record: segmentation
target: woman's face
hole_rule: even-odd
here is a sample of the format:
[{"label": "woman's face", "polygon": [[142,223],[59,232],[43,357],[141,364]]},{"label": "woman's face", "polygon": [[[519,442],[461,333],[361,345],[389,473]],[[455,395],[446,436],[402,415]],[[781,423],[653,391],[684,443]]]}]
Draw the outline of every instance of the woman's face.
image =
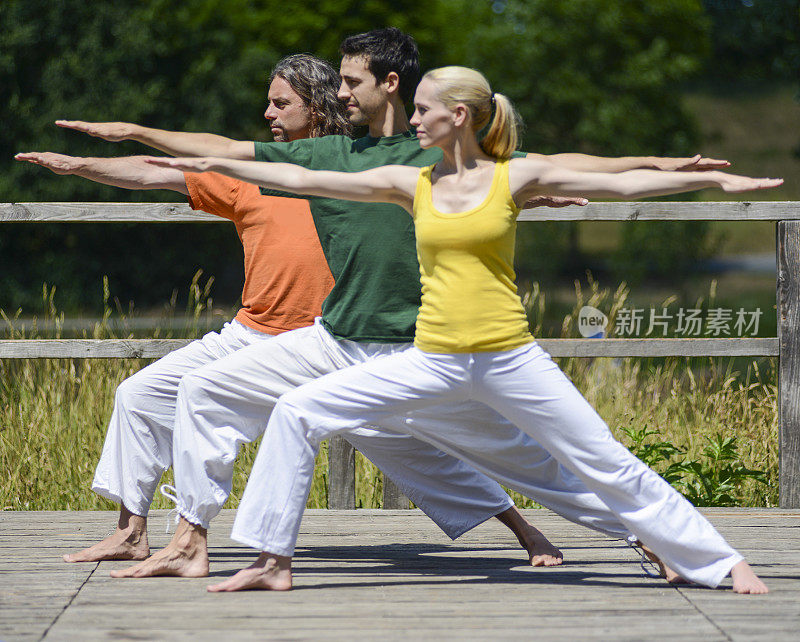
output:
[{"label": "woman's face", "polygon": [[452,138],[455,132],[455,113],[437,98],[437,89],[435,83],[428,79],[423,79],[417,88],[414,100],[415,110],[409,124],[415,127],[420,147],[425,148],[442,145]]}]

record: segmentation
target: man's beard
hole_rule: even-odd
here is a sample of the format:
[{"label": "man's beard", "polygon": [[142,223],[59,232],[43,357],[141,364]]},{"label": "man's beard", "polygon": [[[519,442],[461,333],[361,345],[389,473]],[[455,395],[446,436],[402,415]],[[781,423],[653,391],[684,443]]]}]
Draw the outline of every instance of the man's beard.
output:
[{"label": "man's beard", "polygon": [[351,125],[356,126],[356,127],[369,125],[377,110],[365,109],[363,106],[359,105],[356,111],[348,113],[348,119]]}]

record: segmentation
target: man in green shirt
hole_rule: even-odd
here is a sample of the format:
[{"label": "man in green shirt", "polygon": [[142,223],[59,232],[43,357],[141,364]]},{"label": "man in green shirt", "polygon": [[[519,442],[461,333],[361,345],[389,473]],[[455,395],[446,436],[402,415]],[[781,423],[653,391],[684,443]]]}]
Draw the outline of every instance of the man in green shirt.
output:
[{"label": "man in green shirt", "polygon": [[[311,212],[336,285],[324,303],[322,317],[314,327],[288,332],[265,345],[244,349],[185,379],[179,395],[174,442],[176,484],[181,522],[170,544],[147,561],[112,575],[140,577],[165,574],[192,576],[208,574],[205,530],[228,496],[233,461],[240,443],[258,438],[266,424],[266,416],[282,392],[334,370],[406,349],[412,339],[420,292],[412,220],[397,206],[310,198]],[[98,124],[61,123],[110,140],[134,139],[174,155],[198,155],[291,162],[315,169],[357,171],[389,164],[424,166],[438,161],[438,151],[422,151],[410,130],[405,108],[419,77],[416,46],[411,38],[395,29],[382,29],[346,39],[342,45],[340,99],[346,103],[351,124],[369,126],[369,135],[357,140],[335,136],[284,143],[258,143],[235,141],[214,135],[165,132],[123,123]],[[534,441],[480,404],[465,404],[417,414],[411,420],[415,422],[496,425],[483,453],[467,455],[447,448],[479,469],[572,520],[622,539],[631,535],[599,499]],[[493,515],[515,528],[535,564],[559,564],[561,555],[533,528],[525,525],[514,508],[483,505],[463,515],[461,522],[452,515],[436,522],[454,537]],[[406,418],[395,418],[375,429],[360,429],[346,435],[358,447],[358,438],[397,438],[397,469],[386,471],[401,484],[402,470],[421,470],[439,451],[412,446],[401,436]],[[615,171],[645,166],[670,169],[713,162],[684,159],[627,158],[603,159],[577,154],[549,156],[552,161],[574,168]],[[508,447],[528,452],[526,471],[504,470],[500,453]],[[422,504],[432,494],[447,495],[447,487],[431,476],[431,487],[403,488],[412,501]]]}]

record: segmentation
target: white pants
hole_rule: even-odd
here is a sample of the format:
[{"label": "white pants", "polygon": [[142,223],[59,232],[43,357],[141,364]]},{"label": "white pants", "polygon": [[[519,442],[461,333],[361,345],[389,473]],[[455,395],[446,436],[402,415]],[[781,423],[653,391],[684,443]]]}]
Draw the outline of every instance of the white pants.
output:
[{"label": "white pants", "polygon": [[176,400],[180,381],[187,374],[247,346],[272,339],[273,335],[259,332],[234,320],[225,324],[219,332],[211,332],[149,365],[122,382],[116,391],[114,407],[107,432],[101,457],[96,469],[92,487],[95,492],[124,506],[135,515],[146,516],[162,474],[172,465],[172,447]]},{"label": "white pants", "polygon": [[[102,454],[92,486],[95,492],[124,505],[134,514],[146,516],[161,475],[173,462],[173,430],[177,406],[182,407],[182,398],[186,390],[193,388],[182,384],[184,378],[208,372],[203,368],[215,363],[229,378],[238,378],[241,374],[227,369],[236,367],[236,361],[222,359],[246,348],[275,341],[277,337],[249,328],[235,320],[226,324],[220,332],[212,332],[146,367],[122,383],[117,390],[114,408]],[[384,435],[375,431],[362,431],[364,435],[355,435],[352,442],[382,469],[391,471],[404,491],[418,499],[422,507],[431,511],[435,521],[450,535],[456,536],[511,506],[511,500],[497,484],[474,471],[457,459],[445,455],[428,444],[405,435]],[[261,407],[257,415],[256,437],[264,430],[269,407]],[[298,367],[291,359],[281,364],[287,368],[287,377]],[[225,452],[232,464],[236,454]],[[421,481],[423,489],[415,487]],[[424,473],[416,474],[415,467]]]},{"label": "white pants", "polygon": [[[424,439],[574,521],[622,539],[631,533],[616,517],[574,474],[559,465],[542,447],[492,410],[478,403],[460,404],[424,411],[409,419],[383,416],[380,422],[356,421],[345,438],[390,476],[410,499],[427,513],[451,538],[457,536],[512,505],[498,485],[457,460],[408,435],[407,421],[426,426]],[[318,322],[314,326],[282,334],[269,341],[248,347],[182,378],[176,418],[174,467],[180,512],[189,521],[204,526],[218,513],[230,493],[234,459],[241,443],[255,440],[264,432],[270,412],[282,394],[343,368],[410,349],[410,344],[366,344],[334,339]],[[461,431],[482,440],[481,447],[469,452],[446,437]],[[273,475],[274,488],[255,482],[264,495],[284,496],[284,475]],[[286,446],[269,438],[275,461],[280,461]],[[312,475],[315,447],[303,461],[304,474]],[[379,431],[361,426],[378,426]],[[261,445],[259,458],[267,447]]]},{"label": "white pants", "polygon": [[[327,376],[283,396],[274,411],[238,511],[231,536],[235,540],[275,554],[292,555],[309,488],[315,453],[321,440],[334,433],[367,423],[382,423],[388,417],[447,402],[475,400],[494,409],[537,440],[602,499],[624,525],[686,579],[715,587],[741,558],[688,501],[614,439],[606,425],[544,351],[535,342],[517,349],[504,352],[464,354],[430,354],[415,349]],[[463,426],[454,431],[440,431],[436,439],[456,442],[464,451],[473,452],[486,446],[486,435],[481,433],[494,427]],[[425,439],[429,437],[424,422],[407,422],[407,430]],[[509,468],[521,466],[518,451],[505,452]]]}]

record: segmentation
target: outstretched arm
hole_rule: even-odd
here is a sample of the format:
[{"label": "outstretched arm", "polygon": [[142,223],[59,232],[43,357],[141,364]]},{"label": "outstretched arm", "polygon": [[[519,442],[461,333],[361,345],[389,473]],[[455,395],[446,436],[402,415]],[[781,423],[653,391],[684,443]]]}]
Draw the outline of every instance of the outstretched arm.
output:
[{"label": "outstretched arm", "polygon": [[185,158],[145,157],[146,162],[160,167],[173,168],[191,172],[216,172],[270,189],[305,195],[366,202],[384,202],[397,204],[411,212],[419,169],[405,166],[386,166],[355,173],[311,170],[296,165],[284,163],[270,163],[209,157]]},{"label": "outstretched arm", "polygon": [[157,167],[144,161],[142,156],[106,158],[77,157],[47,152],[17,153],[15,160],[26,161],[46,168],[60,175],[76,175],[100,183],[128,189],[168,189],[189,195],[183,172],[174,168]]},{"label": "outstretched arm", "polygon": [[678,158],[647,156],[636,156],[609,158],[576,153],[564,153],[549,155],[530,153],[526,157],[536,160],[546,160],[557,166],[567,169],[578,171],[614,173],[636,169],[649,169],[667,171],[704,171],[716,169],[723,169],[731,165],[728,161],[706,158],[698,154],[692,157]]},{"label": "outstretched arm", "polygon": [[78,131],[113,142],[132,140],[139,142],[174,156],[210,156],[250,160],[255,158],[254,142],[250,141],[238,141],[218,135],[203,133],[177,132],[145,127],[133,123],[117,122],[107,122],[97,123],[82,121],[56,120],[57,126]]},{"label": "outstretched arm", "polygon": [[783,179],[751,178],[717,171],[697,172],[675,172],[648,170],[634,170],[618,173],[579,172],[562,168],[548,162],[525,158],[511,160],[509,180],[512,193],[516,202],[521,203],[539,194],[549,194],[567,196],[581,195],[592,198],[611,198],[634,199],[693,191],[716,186],[728,192],[737,192],[774,187],[782,184]]}]

